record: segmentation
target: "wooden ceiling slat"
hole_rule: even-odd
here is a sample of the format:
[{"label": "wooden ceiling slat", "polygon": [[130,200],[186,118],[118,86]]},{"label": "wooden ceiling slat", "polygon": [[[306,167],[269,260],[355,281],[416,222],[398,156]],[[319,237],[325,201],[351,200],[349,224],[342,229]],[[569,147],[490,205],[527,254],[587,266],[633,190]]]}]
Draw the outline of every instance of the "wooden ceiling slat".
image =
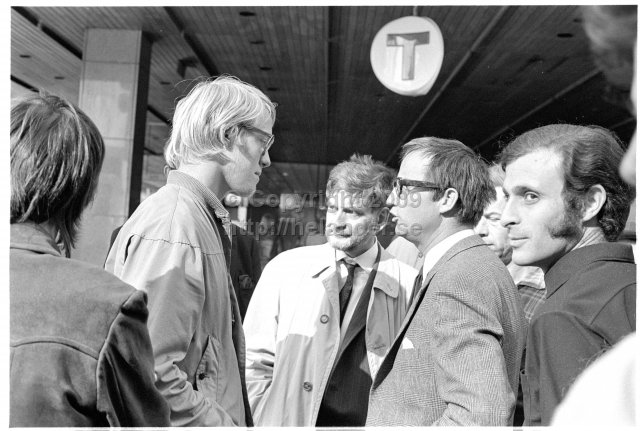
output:
[{"label": "wooden ceiling slat", "polygon": [[[171,118],[176,100],[192,87],[194,79],[205,72],[201,63],[186,69],[183,77],[177,71],[180,59],[195,58],[195,54],[167,12],[175,13],[188,35],[195,39],[220,71],[234,74],[255,85],[280,104],[274,132],[278,142],[271,152],[273,163],[296,163],[290,182],[294,188],[316,187],[317,172],[325,185],[327,169],[324,165],[344,160],[356,151],[384,161],[426,108],[433,104],[408,138],[424,135],[454,137],[472,146],[501,130],[591,72],[594,68],[579,18],[579,9],[574,6],[511,6],[499,28],[470,57],[456,78],[449,81],[449,77],[500,8],[496,6],[420,6],[419,14],[436,20],[445,38],[445,55],[440,75],[428,95],[414,98],[397,95],[386,89],[375,77],[369,62],[369,50],[374,36],[380,28],[391,20],[412,14],[412,6],[178,7],[30,7],[26,9],[68,42],[82,50],[85,27],[142,29],[153,39],[148,103],[161,115]],[[70,54],[41,32],[33,34],[33,24],[14,22],[12,10],[12,74],[32,85],[54,87],[72,100],[77,99],[77,85],[69,79],[51,82],[55,69],[80,76],[78,59],[65,60]],[[605,110],[594,98],[605,83],[599,81],[586,84],[577,91],[563,96],[538,113],[534,113],[517,127],[533,127],[538,120],[563,119],[592,119],[590,111],[601,112],[599,121],[612,125],[628,119],[622,112]],[[268,169],[263,180],[274,193],[280,187],[287,189],[286,181]],[[158,127],[146,144],[156,152],[163,144]],[[37,59],[21,59],[19,55],[23,49],[37,50]],[[599,106],[593,108],[580,102],[579,96]],[[253,11],[254,17],[240,17],[240,11]],[[573,33],[573,38],[559,38],[557,33]],[[322,163],[320,171],[305,163]],[[271,66],[271,71],[261,71],[258,66]],[[448,87],[432,102],[446,82]],[[261,45],[250,44],[259,39],[265,42]]]},{"label": "wooden ceiling slat", "polygon": [[[317,83],[323,81],[317,74],[318,68],[313,66],[323,61],[316,58],[323,48],[322,43],[323,30],[319,19],[314,19],[312,12],[319,8],[301,7],[256,7],[252,8],[220,8],[218,16],[208,16],[208,26],[213,26],[218,30],[213,34],[203,27],[207,22],[192,15],[206,15],[197,8],[180,10],[182,19],[192,22],[193,30],[202,44],[208,46],[222,71],[233,73],[242,64],[246,72],[241,77],[269,94],[279,103],[278,118],[275,129],[280,144],[272,150],[273,160],[301,160],[309,156],[309,151],[301,150],[297,144],[303,140],[310,147],[320,146],[319,138],[324,134],[324,121],[317,121],[323,118],[323,88]],[[269,93],[267,87],[280,87],[278,81],[285,83],[287,90]],[[250,10],[256,13],[256,17],[241,17],[238,13],[243,10]],[[250,45],[249,40],[263,39],[264,45]],[[305,124],[305,130],[294,135],[291,130],[300,128],[299,124]],[[259,66],[270,66],[273,70],[261,71]],[[248,56],[247,51],[255,54]]]},{"label": "wooden ceiling slat", "polygon": [[[332,61],[340,67],[339,81],[340,89],[337,93],[336,109],[330,120],[335,126],[336,132],[341,136],[331,136],[330,142],[340,141],[330,148],[329,152],[334,161],[345,160],[354,150],[371,154],[377,159],[385,159],[393,148],[421,111],[421,106],[428,104],[429,96],[417,98],[398,96],[385,89],[374,77],[368,58],[371,43],[378,30],[389,21],[403,16],[410,15],[412,11],[410,7],[381,8],[371,7],[339,8],[343,16],[340,25],[346,37],[340,40],[339,49]],[[466,40],[473,40],[483,28],[495,8],[483,10],[484,21],[472,27],[469,22],[462,21],[464,8],[457,8],[449,14],[451,8],[441,7],[433,7],[421,12],[429,15],[440,25],[445,36],[445,43],[448,48],[439,80],[441,86],[442,81],[453,69],[465,51],[457,46],[465,46]],[[384,117],[384,124],[389,127],[370,127]],[[346,59],[354,57],[359,58],[358,64]],[[456,30],[460,31],[461,37],[449,33]],[[361,100],[361,103],[353,103],[353,100]],[[347,64],[351,69],[342,68]],[[476,33],[467,30],[476,29]],[[345,138],[350,138],[349,142],[345,142]]]},{"label": "wooden ceiling slat", "polygon": [[[79,82],[79,76],[81,68],[81,60],[76,57],[63,48],[22,16],[12,9],[11,20],[12,31],[11,58],[12,75],[37,88],[48,91],[66,98],[74,103],[78,102]],[[30,58],[23,58],[22,55],[30,55]]]},{"label": "wooden ceiling slat", "polygon": [[[558,57],[552,46],[557,43],[557,29],[563,20],[580,29],[579,24],[573,23],[576,7],[523,7],[514,9],[514,13],[490,46],[484,48],[481,60],[465,79],[457,93],[452,89],[437,106],[440,119],[437,124],[425,122],[415,134],[431,133],[441,135],[455,133],[458,138],[469,145],[473,142],[477,143],[528,111],[534,106],[543,102],[592,71],[594,66],[586,48],[580,53],[580,46],[587,47],[583,34],[576,32],[574,39],[562,40],[562,45],[573,45],[577,54],[565,59]],[[480,107],[489,98],[493,98],[497,109],[491,110],[492,115],[483,115],[484,110]],[[543,51],[527,52],[525,46],[532,40],[536,41]],[[463,115],[470,119],[462,125],[454,120]],[[461,97],[473,93],[473,98],[462,104]],[[486,137],[476,133],[479,128],[487,131]],[[522,26],[532,29],[523,35]],[[547,20],[553,23],[549,28],[546,24]]]}]

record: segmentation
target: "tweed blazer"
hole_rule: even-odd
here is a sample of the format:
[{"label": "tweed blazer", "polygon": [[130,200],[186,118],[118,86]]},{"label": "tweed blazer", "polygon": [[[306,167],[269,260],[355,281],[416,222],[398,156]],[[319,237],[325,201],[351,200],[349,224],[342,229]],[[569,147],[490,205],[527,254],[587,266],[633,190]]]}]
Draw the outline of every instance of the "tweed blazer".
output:
[{"label": "tweed blazer", "polygon": [[426,275],[423,284],[409,310],[398,335],[375,376],[370,395],[367,426],[413,425],[418,426],[442,425],[511,426],[518,385],[520,363],[526,335],[522,308],[516,288],[505,266],[477,235],[472,235],[453,245]]}]

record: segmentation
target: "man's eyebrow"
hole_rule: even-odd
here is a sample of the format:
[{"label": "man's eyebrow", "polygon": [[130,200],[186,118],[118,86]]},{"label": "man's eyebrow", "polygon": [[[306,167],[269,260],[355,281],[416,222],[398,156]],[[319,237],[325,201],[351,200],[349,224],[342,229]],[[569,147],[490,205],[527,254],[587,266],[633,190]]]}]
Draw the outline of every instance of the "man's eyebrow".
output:
[{"label": "man's eyebrow", "polygon": [[501,216],[502,212],[497,210],[493,210],[491,211],[487,211],[482,214],[485,216],[497,215]]},{"label": "man's eyebrow", "polygon": [[[535,187],[534,187],[527,185],[517,185],[512,188],[511,194],[521,194],[527,191],[535,190]],[[503,189],[505,193],[509,193],[504,189]]]}]

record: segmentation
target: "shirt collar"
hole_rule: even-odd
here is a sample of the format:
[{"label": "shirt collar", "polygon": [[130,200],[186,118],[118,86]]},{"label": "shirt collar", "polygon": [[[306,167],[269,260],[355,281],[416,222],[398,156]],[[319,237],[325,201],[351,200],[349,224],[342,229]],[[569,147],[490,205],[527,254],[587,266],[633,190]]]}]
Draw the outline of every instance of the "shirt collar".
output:
[{"label": "shirt collar", "polygon": [[464,229],[449,236],[438,243],[429,250],[425,255],[423,269],[423,274],[426,275],[444,255],[454,245],[463,239],[475,234],[472,229]]},{"label": "shirt collar", "polygon": [[225,209],[222,203],[212,191],[198,180],[187,174],[176,170],[173,170],[169,172],[167,179],[167,184],[174,184],[188,189],[205,202],[208,207],[223,223],[227,227],[230,222],[229,212]]},{"label": "shirt collar", "polygon": [[[390,254],[380,247],[380,253],[379,272],[375,278],[372,286],[381,290],[387,295],[394,298],[398,297],[399,285],[398,281],[400,277],[399,269],[398,265],[394,265],[390,262],[394,259]],[[309,262],[310,274],[312,278],[318,278],[329,277],[336,274],[337,260],[337,251],[328,243],[316,246],[311,246],[321,248],[323,257]],[[374,249],[372,269],[377,253],[378,241],[364,254]],[[327,271],[333,268],[333,271]],[[381,273],[386,275],[381,276]]]},{"label": "shirt collar", "polygon": [[544,277],[544,273],[540,268],[532,266],[521,266],[517,265],[511,261],[507,266],[508,271],[513,279],[516,286],[525,285],[540,290],[545,290]]},{"label": "shirt collar", "polygon": [[378,248],[378,244],[377,239],[371,247],[363,253],[358,256],[354,258],[347,255],[344,251],[338,250],[335,251],[335,259],[337,264],[341,259],[345,259],[348,262],[355,263],[362,268],[367,271],[372,271],[377,256]]}]

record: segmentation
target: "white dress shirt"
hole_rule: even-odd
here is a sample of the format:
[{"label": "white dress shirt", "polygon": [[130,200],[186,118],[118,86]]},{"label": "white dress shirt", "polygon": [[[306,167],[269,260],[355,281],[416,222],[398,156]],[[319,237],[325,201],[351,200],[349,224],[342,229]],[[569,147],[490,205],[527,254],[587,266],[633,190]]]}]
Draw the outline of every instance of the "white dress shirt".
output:
[{"label": "white dress shirt", "polygon": [[378,242],[376,240],[373,246],[360,255],[354,258],[350,257],[344,252],[340,250],[336,250],[336,269],[339,276],[339,287],[342,288],[347,278],[348,271],[344,263],[343,258],[350,263],[354,263],[358,265],[355,269],[354,273],[353,286],[352,290],[343,319],[341,327],[341,340],[343,339],[359,300],[362,294],[367,281],[375,263],[378,251]]}]

